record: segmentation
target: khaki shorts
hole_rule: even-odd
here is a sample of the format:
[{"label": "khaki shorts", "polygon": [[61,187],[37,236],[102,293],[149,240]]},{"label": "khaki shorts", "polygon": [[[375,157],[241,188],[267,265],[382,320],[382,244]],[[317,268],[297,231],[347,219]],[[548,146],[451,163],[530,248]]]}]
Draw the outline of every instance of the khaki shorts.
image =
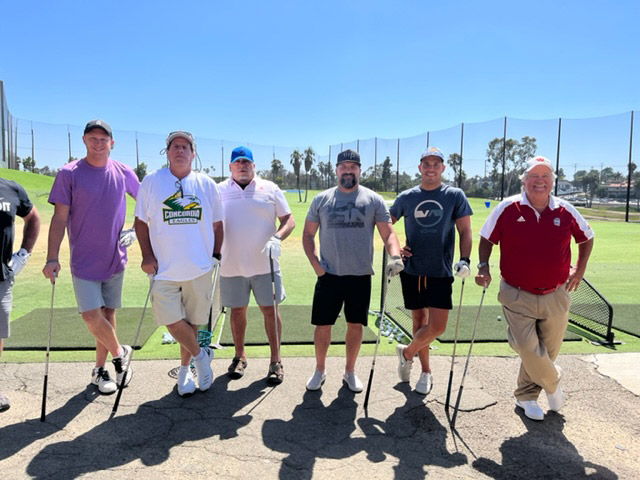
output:
[{"label": "khaki shorts", "polygon": [[212,271],[192,280],[178,282],[166,280],[155,280],[151,292],[152,309],[155,321],[158,325],[171,325],[181,320],[185,320],[192,325],[207,325],[212,302]]}]

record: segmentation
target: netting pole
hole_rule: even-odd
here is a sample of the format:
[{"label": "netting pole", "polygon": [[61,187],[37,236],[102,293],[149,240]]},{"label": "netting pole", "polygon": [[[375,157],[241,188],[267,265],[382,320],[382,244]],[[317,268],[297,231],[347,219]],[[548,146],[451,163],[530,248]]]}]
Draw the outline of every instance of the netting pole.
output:
[{"label": "netting pole", "polygon": [[7,167],[10,167],[8,160],[5,156],[6,147],[5,142],[5,132],[6,128],[5,121],[5,104],[4,89],[2,80],[0,80],[0,139],[1,145],[0,158],[0,162],[5,163],[6,160]]},{"label": "netting pole", "polygon": [[67,163],[71,161],[72,156],[71,151],[71,139],[69,125],[68,126],[68,159]]},{"label": "netting pole", "polygon": [[504,120],[503,141],[502,164],[501,187],[500,201],[504,199],[504,187],[506,156],[506,140],[507,122],[507,118],[505,115]]},{"label": "netting pole", "polygon": [[223,181],[224,179],[224,146],[222,141],[221,152],[221,175]]},{"label": "netting pole", "polygon": [[556,155],[556,178],[554,191],[554,195],[558,196],[557,195],[558,185],[558,180],[557,176],[559,171],[560,147],[561,143],[561,127],[562,121],[560,117],[558,120],[557,148]]},{"label": "netting pole", "polygon": [[329,145],[328,163],[326,172],[327,172],[326,178],[327,180],[327,187],[325,188],[329,188],[330,173],[332,168],[331,157],[331,145]]},{"label": "netting pole", "polygon": [[400,138],[398,138],[397,141],[397,150],[396,179],[396,195],[400,194],[399,193],[399,163],[400,143]]},{"label": "netting pole", "polygon": [[427,131],[427,139],[426,148],[429,148],[430,140],[430,133],[431,132]]},{"label": "netting pole", "polygon": [[359,139],[357,139],[357,143],[356,150],[358,154],[359,152]]},{"label": "netting pole", "polygon": [[378,185],[377,184],[377,137],[375,137],[375,141],[374,146],[375,144],[374,153],[374,186]]},{"label": "netting pole", "polygon": [[33,123],[31,120],[31,148],[32,154],[31,159],[32,157],[33,164],[35,167],[35,149],[34,136]]},{"label": "netting pole", "polygon": [[463,180],[462,175],[463,153],[464,131],[464,122],[462,122],[461,125],[461,129],[460,150],[460,156],[459,171],[458,184],[458,188],[462,189],[462,182]]},{"label": "netting pole", "polygon": [[629,154],[628,172],[627,189],[626,209],[625,214],[625,222],[629,223],[630,201],[631,186],[632,166],[632,150],[633,130],[634,112],[632,109],[630,119],[630,131]]},{"label": "netting pole", "polygon": [[138,140],[137,131],[135,131],[135,135],[136,153],[136,168],[139,169],[139,149]]}]

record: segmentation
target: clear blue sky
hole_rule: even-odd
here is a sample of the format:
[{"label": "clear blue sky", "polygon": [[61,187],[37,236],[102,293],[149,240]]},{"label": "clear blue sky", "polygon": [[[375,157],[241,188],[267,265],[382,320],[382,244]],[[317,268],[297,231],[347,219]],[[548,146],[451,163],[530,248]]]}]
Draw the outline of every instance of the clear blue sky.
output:
[{"label": "clear blue sky", "polygon": [[174,2],[144,0],[101,2],[57,1],[53,2],[5,1],[0,6],[0,74],[12,114],[21,119],[58,124],[83,125],[89,118],[102,117],[116,129],[162,134],[184,128],[200,137],[304,148],[309,145],[325,155],[329,146],[357,139],[407,137],[456,125],[501,118],[540,119],[597,117],[640,109],[640,1],[444,1],[298,1]]}]

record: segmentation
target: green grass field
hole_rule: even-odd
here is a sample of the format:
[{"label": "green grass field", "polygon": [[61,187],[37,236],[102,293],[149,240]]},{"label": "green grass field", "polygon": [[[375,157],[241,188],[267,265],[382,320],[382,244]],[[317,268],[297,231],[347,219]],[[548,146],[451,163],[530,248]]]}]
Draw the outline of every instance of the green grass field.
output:
[{"label": "green grass field", "polygon": [[[637,304],[640,284],[640,224],[593,220],[591,224],[596,236],[594,249],[587,270],[587,277],[612,304]],[[49,308],[51,287],[40,271],[45,261],[48,226],[53,210],[46,200],[54,178],[0,168],[0,176],[16,181],[25,187],[41,215],[42,225],[39,239],[28,264],[18,278],[13,290],[14,297],[11,318],[16,319],[36,308]],[[301,238],[308,203],[299,203],[297,194],[286,194],[296,222],[294,233],[283,243],[283,254],[281,262],[288,305],[310,305],[312,298],[315,276],[303,252]],[[147,279],[139,267],[141,259],[139,249],[135,243],[129,250],[129,263],[125,275],[123,307],[142,307],[148,286]],[[616,331],[616,339],[625,343],[611,348],[592,345],[586,341],[565,343],[562,353],[600,353],[614,351],[640,351],[640,339]],[[75,303],[68,266],[68,244],[65,238],[60,255],[62,271],[56,285],[55,308],[74,307]],[[136,355],[138,359],[178,358],[178,345],[161,345],[160,337],[164,329],[158,329]],[[473,210],[472,225],[475,239],[489,212],[498,202],[492,201],[488,209],[485,205],[485,199],[469,198]],[[512,351],[506,343],[483,343],[474,345],[474,353],[481,355],[513,355]],[[43,352],[23,352],[5,351],[2,357],[4,362],[41,361]],[[54,352],[52,361],[89,361],[94,357],[91,352]],[[479,305],[481,289],[468,280],[464,293],[463,305]],[[283,346],[283,356],[313,356],[313,346]],[[375,275],[371,306],[377,310],[380,294],[380,275]],[[376,234],[374,266],[376,273],[380,271],[382,243]],[[497,305],[497,281],[487,291],[485,300],[486,305]],[[451,354],[452,345],[435,342],[433,354]],[[254,357],[269,356],[266,347],[250,347],[248,354]],[[395,346],[386,342],[381,343],[379,353],[393,354]],[[498,271],[498,249],[494,249],[491,261],[493,273]],[[404,241],[404,226],[401,221],[395,226],[400,242]],[[133,222],[133,200],[128,200],[128,225]],[[331,346],[330,355],[343,355],[344,346]],[[21,238],[22,221],[16,220],[16,246]],[[232,357],[232,348],[215,352],[220,357]],[[454,303],[458,303],[460,282],[456,281],[454,287]],[[361,350],[363,354],[373,354],[373,345],[365,345]],[[477,246],[473,245],[472,266],[477,262]],[[78,315],[78,328],[86,328]],[[466,348],[464,344],[457,352],[464,354]],[[316,192],[310,192],[309,201]]]}]

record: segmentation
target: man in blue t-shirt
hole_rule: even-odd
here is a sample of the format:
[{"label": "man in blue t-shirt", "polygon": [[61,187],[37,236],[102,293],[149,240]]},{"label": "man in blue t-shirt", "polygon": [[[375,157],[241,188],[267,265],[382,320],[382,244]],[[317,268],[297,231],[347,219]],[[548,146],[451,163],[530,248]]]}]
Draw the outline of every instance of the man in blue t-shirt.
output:
[{"label": "man in blue t-shirt", "polygon": [[453,267],[458,277],[465,279],[469,274],[469,257],[472,245],[470,218],[472,211],[461,189],[442,184],[441,178],[445,167],[442,150],[432,147],[422,153],[418,169],[421,175],[421,184],[403,192],[397,197],[390,211],[394,223],[403,216],[405,220],[406,245],[401,252],[405,260],[405,269],[400,275],[405,308],[411,310],[414,339],[408,346],[399,344],[396,349],[399,361],[398,371],[401,382],[409,382],[413,356],[417,353],[422,367],[422,372],[416,386],[416,392],[425,395],[432,389],[432,377],[429,362],[429,345],[439,335],[445,331],[449,312],[452,308],[453,258],[456,228],[459,236],[460,261]]}]

